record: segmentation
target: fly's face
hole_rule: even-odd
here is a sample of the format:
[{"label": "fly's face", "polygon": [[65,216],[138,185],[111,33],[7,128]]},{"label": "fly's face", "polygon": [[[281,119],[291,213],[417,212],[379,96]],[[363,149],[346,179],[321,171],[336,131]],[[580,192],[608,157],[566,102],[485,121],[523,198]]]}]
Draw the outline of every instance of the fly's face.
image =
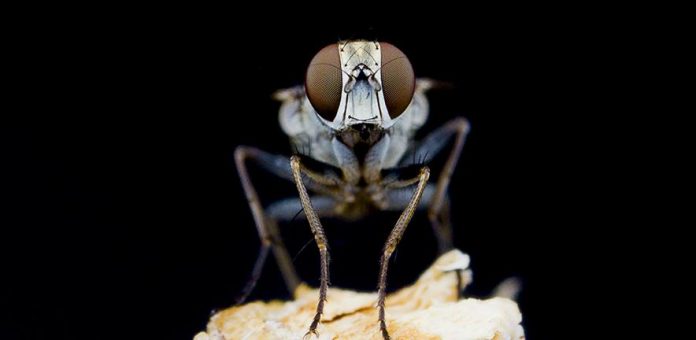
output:
[{"label": "fly's face", "polygon": [[389,43],[364,41],[355,41],[341,42],[327,46],[318,52],[308,67],[305,84],[307,97],[323,123],[338,133],[346,144],[352,145],[360,141],[370,144],[374,143],[381,135],[383,130],[389,128],[407,108],[413,97],[415,86],[415,77],[410,61],[399,49]]}]

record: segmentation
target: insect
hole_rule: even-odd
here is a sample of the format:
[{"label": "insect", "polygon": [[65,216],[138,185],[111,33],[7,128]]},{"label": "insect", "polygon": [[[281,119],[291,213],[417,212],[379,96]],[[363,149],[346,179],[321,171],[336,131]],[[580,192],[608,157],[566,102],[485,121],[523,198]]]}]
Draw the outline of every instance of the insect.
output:
[{"label": "insect", "polygon": [[[434,85],[433,81],[415,78],[411,63],[404,53],[390,43],[362,40],[336,42],[320,50],[310,62],[304,85],[280,91],[274,96],[282,102],[278,118],[296,153],[290,157],[271,154],[253,147],[239,146],[235,151],[235,162],[261,241],[260,250],[252,271],[252,278],[242,291],[240,302],[244,300],[254,287],[270,250],[272,249],[290,293],[301,283],[279,234],[278,222],[291,220],[302,210],[312,230],[320,255],[321,275],[317,308],[307,334],[316,334],[326,300],[329,272],[328,242],[320,218],[329,217],[361,218],[373,211],[402,211],[383,248],[378,284],[378,304],[380,329],[384,338],[389,339],[385,318],[386,282],[389,260],[416,210],[426,210],[437,239],[440,253],[452,249],[452,238],[447,190],[469,130],[469,123],[463,118],[455,118],[432,132],[419,142],[414,141],[415,132],[425,123],[429,113],[429,105],[425,93]],[[300,198],[288,198],[263,207],[247,170],[247,161],[252,161],[271,173],[295,183]],[[427,163],[448,145],[452,145],[446,162],[435,183],[428,183],[431,173]],[[421,159],[415,165],[413,159]]]}]

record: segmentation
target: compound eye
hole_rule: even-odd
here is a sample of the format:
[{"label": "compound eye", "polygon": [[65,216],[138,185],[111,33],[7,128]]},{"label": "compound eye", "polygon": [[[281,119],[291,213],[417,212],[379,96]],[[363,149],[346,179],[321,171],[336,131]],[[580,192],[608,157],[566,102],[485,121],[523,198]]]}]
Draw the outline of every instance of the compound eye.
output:
[{"label": "compound eye", "polygon": [[388,43],[380,42],[381,52],[381,75],[385,101],[390,117],[394,119],[401,115],[408,106],[412,100],[415,88],[415,78],[413,69],[410,62],[404,53],[394,46]]},{"label": "compound eye", "polygon": [[333,121],[337,113],[341,98],[342,92],[342,73],[340,65],[340,58],[337,44],[332,44],[325,47],[316,54],[312,60],[307,70],[305,81],[305,85],[307,96],[314,109],[320,116],[329,121]]}]

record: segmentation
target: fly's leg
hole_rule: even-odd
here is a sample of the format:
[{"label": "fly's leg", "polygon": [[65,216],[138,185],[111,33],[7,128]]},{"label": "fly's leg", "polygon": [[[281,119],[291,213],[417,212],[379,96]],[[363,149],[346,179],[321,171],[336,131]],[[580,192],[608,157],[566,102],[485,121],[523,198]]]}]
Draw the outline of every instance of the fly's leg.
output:
[{"label": "fly's leg", "polygon": [[288,289],[293,295],[300,282],[287,250],[280,236],[276,222],[265,214],[256,191],[250,179],[246,164],[247,159],[253,160],[280,177],[288,177],[289,168],[287,159],[280,156],[274,156],[255,148],[243,146],[238,146],[234,152],[236,166],[261,241],[261,247],[253,268],[250,278],[237,299],[238,304],[243,303],[254,288],[259,278],[269,251],[272,249]]},{"label": "fly's leg", "polygon": [[270,245],[262,241],[262,243],[257,256],[251,273],[245,285],[235,300],[235,305],[240,305],[245,302],[248,297],[253,290],[260,277],[262,270],[268,255],[270,249]]},{"label": "fly's leg", "polygon": [[318,336],[316,329],[320,321],[326,299],[329,276],[329,264],[328,243],[322,226],[318,216],[314,209],[306,188],[303,182],[301,165],[299,156],[293,155],[290,160],[292,173],[300,198],[305,214],[315,238],[316,243],[319,249],[321,266],[321,273],[319,293],[319,299],[316,312],[314,318],[306,335],[313,334]]},{"label": "fly's leg", "polygon": [[459,117],[448,122],[424,138],[414,152],[416,158],[423,156],[422,159],[424,163],[428,163],[434,156],[438,154],[447,143],[455,136],[455,141],[445,164],[437,180],[435,191],[429,203],[428,212],[428,216],[438,240],[438,248],[440,253],[444,253],[452,248],[452,237],[451,226],[449,218],[449,205],[447,197],[447,192],[451,179],[453,173],[458,161],[469,130],[469,124],[466,119]]},{"label": "fly's leg", "polygon": [[[450,219],[449,201],[447,197],[447,193],[451,178],[459,158],[469,130],[469,122],[465,119],[460,117],[450,121],[428,135],[423,140],[414,152],[417,157],[424,154],[423,161],[427,164],[450,140],[454,135],[455,141],[444,167],[439,176],[433,193],[428,206],[428,217],[437,240],[439,253],[442,254],[453,248],[453,242],[452,229]],[[457,270],[457,295],[460,296],[461,292],[460,288],[462,281],[461,273]]]},{"label": "fly's leg", "polygon": [[380,329],[384,339],[390,339],[387,328],[385,318],[385,308],[386,290],[387,276],[389,260],[391,256],[402,237],[406,228],[412,217],[415,211],[418,207],[430,175],[430,171],[428,167],[422,168],[418,177],[418,184],[408,204],[400,216],[397,222],[392,230],[384,247],[380,263],[380,270],[378,286],[378,304]]},{"label": "fly's leg", "polygon": [[[285,198],[272,203],[266,207],[265,211],[267,215],[272,219],[279,222],[286,222],[298,219],[306,218],[301,200],[297,198]],[[321,196],[311,196],[310,200],[316,212],[319,217],[329,217],[336,216],[336,202],[333,197],[319,195]]]}]

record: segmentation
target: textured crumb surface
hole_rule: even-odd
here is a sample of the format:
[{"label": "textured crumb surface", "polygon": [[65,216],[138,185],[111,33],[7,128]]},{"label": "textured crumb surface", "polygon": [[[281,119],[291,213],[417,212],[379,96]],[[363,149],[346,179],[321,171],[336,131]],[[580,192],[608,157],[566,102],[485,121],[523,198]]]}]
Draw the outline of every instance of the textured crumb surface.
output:
[{"label": "textured crumb surface", "polygon": [[[508,299],[499,297],[483,300],[469,298],[457,300],[455,287],[457,282],[454,270],[464,270],[462,289],[471,281],[471,273],[468,269],[469,257],[456,249],[443,255],[427,270],[423,273],[416,283],[387,296],[386,309],[387,324],[392,339],[524,339],[524,332],[520,324],[522,318],[516,303]],[[315,312],[318,295],[318,290],[302,285],[297,291],[295,301],[253,302],[224,310],[212,316],[205,332],[200,332],[193,340],[270,339],[302,339],[307,331]],[[330,287],[324,313],[318,329],[319,339],[382,339],[377,320],[376,293],[357,292]]]}]

